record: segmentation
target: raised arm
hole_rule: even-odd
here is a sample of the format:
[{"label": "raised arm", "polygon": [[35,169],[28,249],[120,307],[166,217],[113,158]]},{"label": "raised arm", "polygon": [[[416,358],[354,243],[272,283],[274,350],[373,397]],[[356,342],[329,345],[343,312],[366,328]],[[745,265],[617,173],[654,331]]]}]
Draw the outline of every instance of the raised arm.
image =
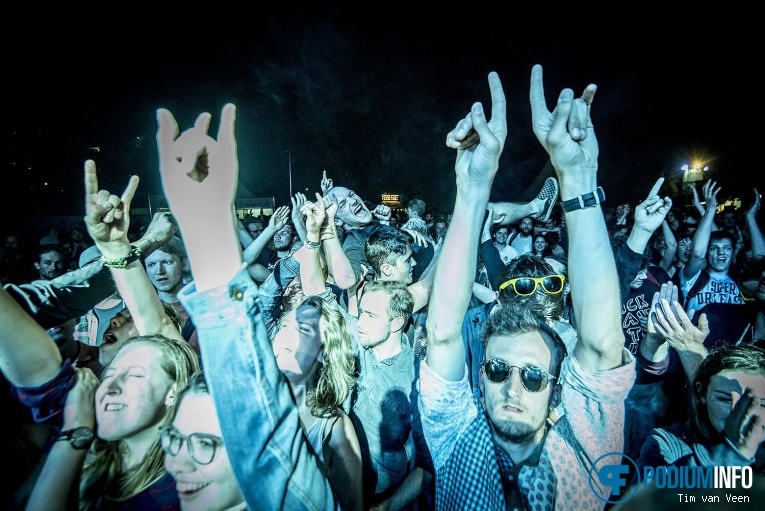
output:
[{"label": "raised arm", "polygon": [[286,206],[280,206],[273,212],[265,229],[259,234],[257,238],[244,249],[243,254],[244,261],[250,265],[254,264],[264,248],[273,237],[275,233],[282,229],[286,224],[290,216],[290,209]]},{"label": "raised arm", "polygon": [[300,278],[304,296],[318,295],[324,292],[326,288],[326,280],[321,266],[322,248],[321,233],[322,225],[327,223],[326,206],[321,195],[316,193],[317,200],[315,203],[310,201],[303,201],[300,214],[305,218],[306,238],[304,246],[298,249],[293,255],[300,264]]},{"label": "raised arm", "polygon": [[[130,242],[127,235],[130,223],[130,206],[139,182],[138,176],[132,176],[123,194],[119,197],[104,190],[99,190],[96,165],[93,160],[86,160],[85,165],[85,195],[86,213],[84,220],[88,232],[101,253],[106,265],[110,267],[111,272],[120,294],[132,316],[137,330],[141,335],[160,334],[183,341],[181,333],[167,314],[157,293],[148,276],[140,259],[140,254]],[[166,233],[170,229],[156,225],[168,219],[156,218],[151,222],[155,225],[151,228]]]},{"label": "raised arm", "polygon": [[473,103],[471,110],[447,136],[446,142],[448,147],[457,149],[455,168],[457,188],[454,210],[435,269],[434,282],[427,316],[428,347],[425,363],[446,380],[457,381],[463,377],[466,366],[465,353],[461,330],[464,315],[467,310],[471,296],[477,261],[477,247],[483,219],[507,134],[506,109],[505,95],[498,74],[492,71],[488,76],[492,102],[491,119],[487,120],[482,103]]},{"label": "raised arm", "polygon": [[672,206],[672,200],[668,197],[661,198],[658,193],[664,181],[663,177],[658,179],[644,201],[640,202],[635,209],[634,218],[634,222],[628,238],[627,243],[631,249],[640,254],[644,252],[650,240],[654,233],[661,225]]},{"label": "raised arm", "polygon": [[243,258],[236,232],[236,217],[234,205],[238,172],[238,163],[234,133],[235,108],[233,104],[226,104],[222,111],[217,141],[207,134],[211,117],[210,113],[203,113],[198,116],[194,126],[181,133],[173,116],[168,110],[159,109],[157,114],[159,127],[157,135],[162,183],[171,210],[178,221],[180,230],[186,246],[197,290],[201,291],[228,284],[242,266]]},{"label": "raised arm", "polygon": [[746,221],[749,231],[752,256],[760,256],[765,255],[765,237],[757,222],[756,216],[760,208],[761,197],[757,189],[754,189],[754,201],[746,213]]},{"label": "raised arm", "polygon": [[665,219],[662,222],[662,232],[666,246],[665,251],[658,265],[666,271],[670,271],[677,253],[678,244],[674,233]]},{"label": "raised arm", "polygon": [[295,230],[301,242],[305,243],[307,231],[306,230],[305,219],[302,212],[302,207],[306,201],[306,197],[303,193],[297,192],[291,199],[292,206],[291,211],[291,219]]},{"label": "raised arm", "polygon": [[599,203],[587,207],[566,211],[566,201],[597,193],[598,145],[590,115],[590,107],[597,88],[594,84],[587,85],[581,98],[575,100],[571,89],[564,89],[559,95],[557,105],[551,113],[547,108],[544,94],[542,66],[536,64],[532,69],[530,95],[533,128],[536,136],[549,155],[557,174],[569,238],[568,264],[571,294],[579,337],[574,353],[577,362],[588,371],[607,370],[621,365],[624,339],[621,323],[621,303],[617,273],[604,217]]},{"label": "raised arm", "polygon": [[235,225],[234,201],[238,176],[238,162],[234,132],[235,106],[227,103],[223,108],[217,141],[206,134],[211,116],[205,112],[198,117],[194,127],[180,134],[173,115],[165,109],[158,110],[160,167],[165,194],[185,240],[195,281],[179,293],[179,298],[189,312],[197,327],[205,372],[214,401],[230,460],[250,509],[340,509],[339,505],[318,459],[308,445],[289,384],[277,365],[263,319],[257,288],[243,269],[243,261]]},{"label": "raised arm", "polygon": [[706,211],[704,215],[701,219],[694,234],[691,251],[688,261],[682,269],[683,276],[686,280],[691,278],[703,268],[705,264],[710,235],[714,226],[714,217],[716,213],[717,205],[717,195],[720,190],[714,181],[709,180],[704,184],[703,188],[706,204]]}]

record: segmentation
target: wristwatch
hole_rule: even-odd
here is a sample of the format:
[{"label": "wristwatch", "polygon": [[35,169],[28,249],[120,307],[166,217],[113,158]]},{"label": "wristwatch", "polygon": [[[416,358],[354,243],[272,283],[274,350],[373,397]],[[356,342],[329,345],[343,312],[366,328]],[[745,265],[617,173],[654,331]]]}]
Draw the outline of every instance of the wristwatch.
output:
[{"label": "wristwatch", "polygon": [[94,432],[91,428],[85,427],[79,427],[69,430],[63,431],[56,437],[54,441],[69,441],[75,449],[88,449],[93,443],[95,437]]}]

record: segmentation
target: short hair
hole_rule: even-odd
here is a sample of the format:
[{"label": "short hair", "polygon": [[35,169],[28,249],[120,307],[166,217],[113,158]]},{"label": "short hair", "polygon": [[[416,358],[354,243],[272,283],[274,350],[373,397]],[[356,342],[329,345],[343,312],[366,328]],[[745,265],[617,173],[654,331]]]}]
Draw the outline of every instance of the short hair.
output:
[{"label": "short hair", "polygon": [[383,264],[390,264],[394,263],[396,258],[407,253],[407,248],[411,249],[411,237],[399,228],[387,225],[382,225],[370,235],[366,242],[365,249],[366,260],[378,276],[382,274],[381,268]]},{"label": "short hair", "polygon": [[184,243],[179,237],[174,235],[165,243],[156,249],[169,254],[174,255],[180,259],[183,260],[188,258]]},{"label": "short hair", "polygon": [[737,241],[736,237],[729,231],[721,229],[710,232],[708,247],[714,242],[726,239],[730,241],[733,248],[735,249]]},{"label": "short hair", "polygon": [[489,342],[492,337],[501,336],[517,335],[529,332],[538,332],[551,353],[550,367],[546,369],[552,376],[559,377],[563,360],[567,356],[568,352],[565,344],[558,333],[540,316],[528,307],[519,307],[503,307],[489,317],[482,330],[482,341],[485,354]]},{"label": "short hair", "polygon": [[425,213],[426,205],[424,201],[420,199],[414,199],[408,201],[407,207],[409,211],[415,213],[415,216],[422,218]]},{"label": "short hair", "polygon": [[38,262],[41,260],[42,256],[54,252],[56,252],[65,257],[67,257],[63,250],[59,244],[50,243],[46,243],[39,246],[36,257],[35,261]]},{"label": "short hair", "polygon": [[403,318],[405,323],[412,316],[414,305],[414,299],[412,295],[405,284],[394,281],[381,281],[375,280],[366,284],[364,288],[364,294],[374,292],[382,292],[386,294],[390,297],[389,305],[387,310],[389,319],[393,319],[399,317]]},{"label": "short hair", "polygon": [[[498,298],[503,308],[529,308],[544,319],[548,321],[555,321],[560,319],[565,308],[564,293],[548,294],[538,288],[536,292],[528,296],[519,296],[510,285],[499,291]],[[504,266],[499,275],[498,286],[510,279],[524,277],[533,277],[538,278],[556,274],[554,268],[541,257],[530,253],[525,253],[511,260],[508,264]]]},{"label": "short hair", "polygon": [[709,440],[715,438],[719,435],[712,425],[708,415],[707,407],[708,405],[701,400],[706,398],[706,393],[712,377],[722,371],[731,370],[749,373],[754,373],[765,376],[765,350],[755,346],[741,344],[743,345],[728,345],[711,350],[699,365],[694,376],[691,389],[690,412],[690,422],[692,430],[698,435]]}]

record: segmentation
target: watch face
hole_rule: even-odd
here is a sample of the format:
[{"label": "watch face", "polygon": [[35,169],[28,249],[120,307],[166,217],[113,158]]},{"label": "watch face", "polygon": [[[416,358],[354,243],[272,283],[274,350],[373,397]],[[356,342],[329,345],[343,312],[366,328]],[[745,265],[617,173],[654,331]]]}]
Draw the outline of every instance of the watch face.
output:
[{"label": "watch face", "polygon": [[74,429],[71,433],[71,442],[74,447],[78,449],[82,449],[89,448],[92,443],[94,439],[94,434],[92,430],[86,427],[81,427]]}]

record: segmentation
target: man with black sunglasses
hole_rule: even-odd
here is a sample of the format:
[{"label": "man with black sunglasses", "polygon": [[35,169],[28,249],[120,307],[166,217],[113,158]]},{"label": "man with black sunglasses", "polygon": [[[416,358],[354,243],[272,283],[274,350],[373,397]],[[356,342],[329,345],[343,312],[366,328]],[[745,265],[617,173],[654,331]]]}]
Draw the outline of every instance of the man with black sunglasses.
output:
[{"label": "man with black sunglasses", "polygon": [[[568,509],[604,509],[611,488],[588,476],[593,465],[620,464],[622,446],[624,400],[634,381],[635,360],[625,348],[620,321],[619,283],[600,204],[606,197],[597,184],[598,145],[588,111],[597,87],[589,84],[580,98],[574,99],[572,89],[563,89],[553,112],[546,107],[541,66],[532,67],[530,95],[533,129],[556,171],[570,239],[568,264],[579,338],[571,357],[566,357],[566,348],[558,335],[536,313],[522,308],[503,308],[491,317],[485,337],[485,360],[479,380],[485,397],[474,399],[467,376],[461,317],[467,309],[476,263],[476,250],[483,218],[507,133],[505,98],[498,75],[489,73],[492,104],[491,119],[487,120],[481,103],[474,103],[470,112],[447,136],[447,145],[458,150],[455,167],[457,187],[454,211],[435,270],[434,287],[429,305],[427,355],[420,368],[420,406],[423,428],[436,470],[436,507],[441,510]],[[564,414],[556,423],[550,413],[562,402]]]}]

